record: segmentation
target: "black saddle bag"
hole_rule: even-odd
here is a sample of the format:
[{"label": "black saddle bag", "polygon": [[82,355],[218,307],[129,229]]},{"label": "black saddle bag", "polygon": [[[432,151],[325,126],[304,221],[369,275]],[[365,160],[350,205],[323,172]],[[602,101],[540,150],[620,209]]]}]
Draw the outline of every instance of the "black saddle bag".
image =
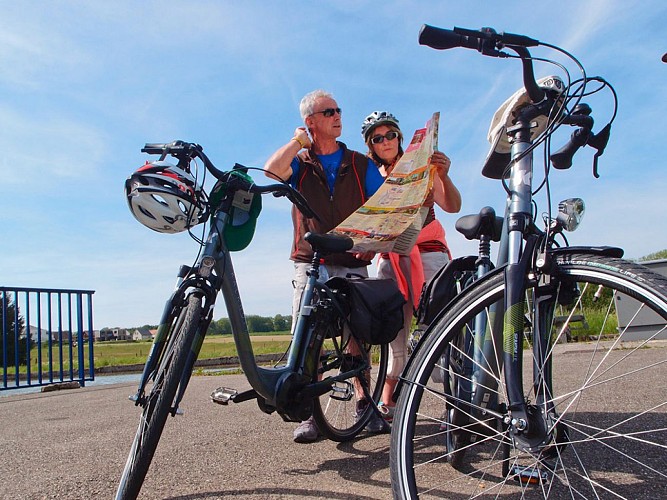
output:
[{"label": "black saddle bag", "polygon": [[346,298],[346,305],[349,312],[349,325],[355,337],[366,343],[375,345],[386,344],[394,340],[402,327],[404,320],[403,307],[406,302],[395,281],[391,279],[385,279],[350,277],[346,278],[335,277],[328,280],[326,284],[329,288],[343,292]]},{"label": "black saddle bag", "polygon": [[429,325],[436,317],[465,285],[467,281],[473,277],[476,269],[475,264],[477,257],[473,256],[467,256],[455,259],[451,261],[437,272],[430,281],[425,284],[420,297],[420,302],[417,310],[415,314],[418,324]]}]

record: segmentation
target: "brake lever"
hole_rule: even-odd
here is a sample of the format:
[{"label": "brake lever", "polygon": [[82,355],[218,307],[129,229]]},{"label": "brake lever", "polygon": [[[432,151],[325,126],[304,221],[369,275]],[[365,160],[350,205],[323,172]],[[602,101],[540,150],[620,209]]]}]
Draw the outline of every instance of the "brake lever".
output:
[{"label": "brake lever", "polygon": [[312,218],[321,223],[321,220],[315,212],[308,204],[306,200],[301,193],[295,190],[291,189],[289,194],[287,194],[289,200],[293,202],[303,214],[307,218]]},{"label": "brake lever", "polygon": [[593,169],[593,174],[595,178],[599,178],[598,167],[598,158],[603,154],[610,137],[611,123],[609,123],[597,134],[590,137],[587,144],[597,150],[594,156]]}]

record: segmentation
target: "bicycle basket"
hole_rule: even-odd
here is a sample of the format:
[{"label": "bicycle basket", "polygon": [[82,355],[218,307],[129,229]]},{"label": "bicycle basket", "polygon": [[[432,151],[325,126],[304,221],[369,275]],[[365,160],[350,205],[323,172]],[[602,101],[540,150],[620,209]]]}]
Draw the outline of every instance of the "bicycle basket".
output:
[{"label": "bicycle basket", "polygon": [[386,344],[394,340],[402,327],[404,320],[403,307],[406,302],[395,281],[391,279],[359,278],[353,277],[347,278],[336,277],[329,279],[326,283],[329,288],[343,292],[349,299],[349,325],[355,337],[366,343],[375,345]]}]

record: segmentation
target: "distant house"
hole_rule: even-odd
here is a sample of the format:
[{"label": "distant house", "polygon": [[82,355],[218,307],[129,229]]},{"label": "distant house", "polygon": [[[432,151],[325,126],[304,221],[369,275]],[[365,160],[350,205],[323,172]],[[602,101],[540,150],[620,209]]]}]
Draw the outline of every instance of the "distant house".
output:
[{"label": "distant house", "polygon": [[95,341],[111,341],[117,339],[117,328],[116,330],[108,328],[103,328],[103,329],[95,331]]},{"label": "distant house", "polygon": [[48,338],[48,334],[47,330],[43,329],[39,329],[35,326],[31,325],[29,325],[29,330],[30,334],[31,342],[36,343],[41,336],[41,340],[46,340]]},{"label": "distant house", "polygon": [[117,340],[121,340],[125,341],[132,340],[132,338],[131,334],[128,330],[120,328],[113,329],[114,332]]},{"label": "distant house", "polygon": [[[41,337],[41,342],[48,342],[49,332],[43,328],[39,329],[37,326],[29,325],[30,338],[32,343],[37,343]],[[51,331],[51,336],[53,341],[58,341],[58,331]],[[21,338],[25,338],[25,335],[21,335]]]},{"label": "distant house", "polygon": [[104,341],[127,340],[132,340],[132,336],[127,330],[120,328],[111,328],[105,327],[98,331],[95,331],[95,341]]},{"label": "distant house", "polygon": [[[51,329],[51,338],[52,342],[60,342],[60,338],[65,344],[71,340],[76,343],[78,336],[78,332],[75,331],[70,334],[69,330],[56,327]],[[30,333],[31,344],[36,344],[41,341],[42,345],[48,343],[49,339],[49,332],[47,328],[39,328],[33,325],[29,325],[28,330]],[[84,341],[88,339],[89,332],[86,330],[82,332],[82,337]],[[99,332],[94,330],[95,340],[98,340]],[[20,339],[25,339],[26,335],[23,331],[20,335]]]},{"label": "distant house", "polygon": [[134,341],[152,340],[153,337],[150,330],[146,328],[140,328],[132,331],[131,335],[131,339]]}]

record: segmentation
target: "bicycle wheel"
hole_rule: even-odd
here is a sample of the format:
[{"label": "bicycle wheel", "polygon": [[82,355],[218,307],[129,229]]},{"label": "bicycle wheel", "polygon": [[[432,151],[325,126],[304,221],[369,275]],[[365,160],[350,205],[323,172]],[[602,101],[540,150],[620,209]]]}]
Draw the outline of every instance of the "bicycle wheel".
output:
[{"label": "bicycle wheel", "polygon": [[[339,377],[343,373],[359,368],[368,367],[361,375],[342,379],[334,382],[330,391],[314,400],[313,415],[320,431],[325,437],[338,442],[344,442],[352,439],[364,429],[374,411],[374,406],[380,400],[385,380],[388,360],[388,345],[368,345],[355,340],[347,341],[348,336],[342,334],[342,329],[329,325],[321,351],[320,362],[321,380],[330,377]],[[374,405],[359,403],[362,399],[367,401],[368,397],[363,394],[371,395]]]},{"label": "bicycle wheel", "polygon": [[[429,332],[427,342],[419,349],[401,390],[392,433],[391,462],[392,484],[395,498],[471,498],[479,496],[546,498],[657,498],[667,493],[667,472],[665,454],[667,447],[667,393],[663,388],[667,367],[667,279],[638,265],[617,259],[581,254],[558,254],[551,276],[555,294],[551,308],[540,305],[544,318],[534,317],[538,302],[545,296],[538,286],[527,289],[523,369],[523,394],[528,405],[543,419],[551,441],[527,445],[512,434],[503,375],[495,377],[497,403],[482,408],[454,399],[430,379],[433,371],[447,368],[441,359],[448,349],[466,357],[456,342],[480,314],[492,318],[491,306],[504,296],[503,274],[493,274],[464,292]],[[543,362],[537,363],[532,349],[532,330],[541,320],[549,333]],[[466,414],[468,423],[455,427],[447,417],[451,408]],[[447,450],[448,432],[465,438],[468,444]],[[466,458],[452,467],[450,455],[464,452]],[[579,343],[561,343],[567,328]],[[450,378],[461,374],[447,371]],[[478,379],[469,376],[471,386]]]},{"label": "bicycle wheel", "polygon": [[156,449],[168,415],[175,414],[173,402],[189,352],[198,331],[202,310],[200,297],[190,295],[187,304],[177,315],[169,335],[169,339],[162,357],[153,377],[152,387],[147,392],[139,424],[121,479],[116,496],[117,500],[135,499],[138,495]]}]

